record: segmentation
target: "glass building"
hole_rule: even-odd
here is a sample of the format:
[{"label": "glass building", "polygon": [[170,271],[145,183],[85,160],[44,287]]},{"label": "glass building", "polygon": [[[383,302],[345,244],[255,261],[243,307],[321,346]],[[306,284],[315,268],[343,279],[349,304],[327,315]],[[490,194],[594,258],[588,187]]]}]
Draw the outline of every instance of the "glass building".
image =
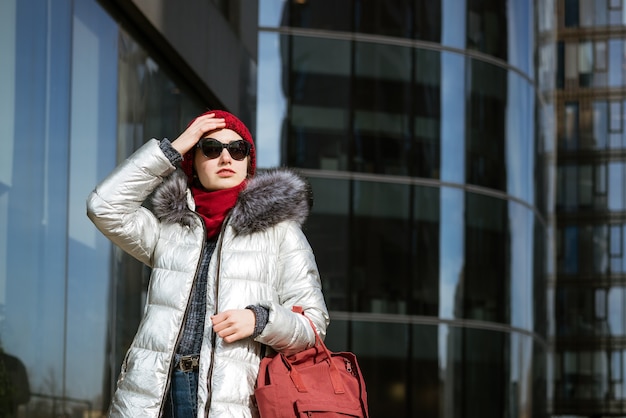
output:
[{"label": "glass building", "polygon": [[626,22],[626,4],[621,1],[566,0],[560,3],[558,10],[558,68],[556,101],[558,134],[557,250],[556,323],[554,367],[554,413],[559,416],[576,417],[626,417],[626,385],[624,381],[626,354],[626,215],[626,137],[624,127],[626,96],[626,37],[624,33]]},{"label": "glass building", "polygon": [[[84,0],[1,0],[0,5],[0,139],[2,146],[0,170],[0,417],[99,417],[108,404],[123,356],[136,329],[143,307],[146,270],[114,247],[98,232],[86,217],[85,203],[87,195],[114,166],[151,137],[176,137],[194,116],[210,107],[227,107],[253,121],[256,56],[256,30],[253,26],[253,48],[246,48],[248,33],[239,29],[242,19],[256,20],[256,9],[251,9],[252,17],[229,2],[200,1],[188,11],[200,13],[194,22],[213,32],[195,40],[181,28],[185,10],[166,10],[174,4],[161,5],[166,17],[154,18],[155,9],[143,9],[131,2]],[[231,69],[218,76],[202,69],[205,63],[181,59],[189,54],[184,48],[201,48],[211,41],[210,56]],[[237,80],[232,89],[223,91],[229,76]],[[187,36],[181,48],[171,33]],[[207,53],[192,52],[194,60],[207,59]],[[196,36],[202,31],[190,26]]]},{"label": "glass building", "polygon": [[[182,2],[125,0],[1,0],[0,5],[0,124],[2,149],[0,169],[0,410],[19,417],[100,416],[107,406],[123,356],[142,313],[148,271],[109,243],[87,220],[84,203],[89,192],[113,167],[151,137],[175,137],[193,116],[208,108],[223,107],[241,116],[256,135],[259,168],[287,165],[300,169],[313,183],[315,203],[305,231],[315,251],[331,316],[327,342],[331,350],[356,352],[367,382],[372,417],[488,418],[547,417],[571,400],[572,384],[590,377],[582,374],[598,358],[581,344],[583,334],[564,334],[551,322],[554,314],[579,320],[598,311],[581,304],[565,305],[562,300],[588,301],[578,290],[590,271],[571,272],[572,290],[560,287],[564,266],[585,258],[573,252],[572,241],[591,260],[600,248],[582,239],[609,239],[615,228],[604,222],[606,236],[592,227],[590,207],[576,204],[555,229],[555,80],[562,80],[557,97],[559,119],[591,129],[589,93],[567,120],[563,110],[585,83],[596,83],[595,73],[582,71],[574,88],[571,68],[560,60],[557,74],[555,16],[565,16],[562,0],[186,0]],[[579,50],[572,62],[584,64],[590,39],[573,33],[590,14],[581,12],[559,45],[559,58]],[[582,161],[574,147],[562,154],[563,144],[583,144],[584,131],[571,128],[572,140],[560,141],[559,155],[571,155],[571,166]],[[609,197],[611,165],[619,154],[597,153],[605,167],[605,195]],[[605,116],[622,107],[619,95],[603,90]],[[597,190],[566,182],[578,198]],[[606,387],[617,388],[620,381],[606,370]],[[605,144],[616,134],[607,115]],[[606,306],[621,293],[605,289]],[[622,48],[606,41],[604,54]],[[608,10],[617,10],[616,0],[606,0]],[[621,348],[605,355],[621,359]],[[584,173],[602,173],[592,164]],[[563,228],[569,218],[576,232]],[[592,304],[604,300],[594,292]]]},{"label": "glass building", "polygon": [[542,417],[548,414],[549,317],[553,262],[552,168],[554,164],[553,94],[554,86],[554,6],[552,2],[427,0],[309,1],[261,0],[259,4],[258,140],[260,165],[287,165],[301,168],[313,183],[315,203],[306,231],[316,252],[331,313],[328,345],[357,352],[367,379],[372,417]]}]

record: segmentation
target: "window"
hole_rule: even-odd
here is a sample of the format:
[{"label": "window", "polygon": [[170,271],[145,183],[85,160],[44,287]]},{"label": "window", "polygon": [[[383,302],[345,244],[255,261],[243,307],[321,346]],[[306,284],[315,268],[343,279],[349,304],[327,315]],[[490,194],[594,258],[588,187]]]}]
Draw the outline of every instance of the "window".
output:
[{"label": "window", "polygon": [[579,0],[564,0],[564,21],[565,27],[577,27],[579,24]]}]

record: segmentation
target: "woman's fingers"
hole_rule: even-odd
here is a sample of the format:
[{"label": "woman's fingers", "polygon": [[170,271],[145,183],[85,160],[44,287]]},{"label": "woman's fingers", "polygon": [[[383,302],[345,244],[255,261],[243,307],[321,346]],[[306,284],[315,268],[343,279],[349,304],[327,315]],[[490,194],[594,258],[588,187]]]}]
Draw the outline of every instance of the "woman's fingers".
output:
[{"label": "woman's fingers", "polygon": [[230,343],[250,336],[253,333],[256,320],[253,310],[248,309],[238,309],[234,310],[230,310],[211,316],[214,331],[226,342]]},{"label": "woman's fingers", "polygon": [[179,137],[172,142],[172,146],[182,155],[183,155],[193,148],[202,137],[209,132],[219,129],[223,129],[225,126],[225,120],[222,118],[215,118],[215,114],[212,113],[204,115],[198,117],[181,133]]}]

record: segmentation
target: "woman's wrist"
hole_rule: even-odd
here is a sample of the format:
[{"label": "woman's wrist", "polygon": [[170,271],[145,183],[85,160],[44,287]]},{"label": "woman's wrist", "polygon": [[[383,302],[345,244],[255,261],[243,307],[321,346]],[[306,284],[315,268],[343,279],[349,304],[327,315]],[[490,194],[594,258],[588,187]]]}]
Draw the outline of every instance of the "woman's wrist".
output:
[{"label": "woman's wrist", "polygon": [[252,336],[253,340],[255,338],[262,333],[269,319],[269,311],[267,308],[257,305],[249,305],[245,308],[253,311],[255,315],[255,327]]}]

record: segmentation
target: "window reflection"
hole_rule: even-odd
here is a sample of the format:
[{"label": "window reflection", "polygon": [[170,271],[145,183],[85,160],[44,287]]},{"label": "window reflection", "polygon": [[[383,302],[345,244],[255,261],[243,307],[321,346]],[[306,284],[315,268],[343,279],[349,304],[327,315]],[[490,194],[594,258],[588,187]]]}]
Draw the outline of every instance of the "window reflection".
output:
[{"label": "window reflection", "polygon": [[508,38],[512,29],[508,26],[507,11],[507,3],[497,0],[467,0],[467,48],[479,51],[488,54],[506,61],[508,57]]},{"label": "window reflection", "polygon": [[559,143],[561,149],[572,150],[577,149],[578,145],[579,121],[579,106],[577,102],[566,102],[564,108],[563,122],[558,124],[560,130]]},{"label": "window reflection", "polygon": [[625,11],[623,2],[619,0],[565,0],[564,5],[564,22],[566,27],[589,27],[611,25],[624,25],[624,21]]},{"label": "window reflection", "polygon": [[[442,73],[442,52],[418,49],[414,53],[414,74],[413,106],[415,114],[413,152],[409,166],[409,172],[418,177],[433,178],[440,178],[441,150],[441,139],[443,127],[441,122],[443,115],[442,104],[444,91],[441,87]],[[451,111],[445,116],[450,120],[454,120],[457,127],[462,127],[463,103],[456,97],[450,99],[456,103],[450,103]],[[454,154],[461,155],[459,140],[460,136],[454,135]],[[462,169],[457,165],[456,169]],[[453,91],[459,90],[449,89]],[[454,126],[451,130],[455,130]]]},{"label": "window reflection", "polygon": [[417,0],[415,3],[415,32],[414,37],[416,39],[434,42],[440,42],[442,37],[442,0]]},{"label": "window reflection", "polygon": [[609,60],[608,87],[624,87],[624,41],[621,39],[611,39],[609,42]]},{"label": "window reflection", "polygon": [[562,285],[557,294],[556,312],[560,315],[558,335],[564,337],[570,337],[579,335],[596,336],[624,337],[626,333],[626,311],[625,307],[626,299],[625,287],[613,286],[608,288],[580,289],[573,285]]},{"label": "window reflection", "polygon": [[350,85],[348,78],[350,71],[350,42],[300,37],[294,37],[282,40],[292,44],[282,50],[286,54],[291,48],[292,52],[283,58],[287,62],[291,62],[290,73],[283,73],[284,80],[288,82],[288,94],[291,98],[290,119],[290,129],[286,144],[287,160],[289,165],[305,168],[318,168],[330,170],[348,170],[349,111]]},{"label": "window reflection", "polygon": [[591,400],[601,402],[614,400],[623,402],[626,398],[626,394],[623,380],[625,351],[619,350],[604,350],[592,351],[584,348],[579,350],[564,350],[557,353],[555,360],[558,364],[555,375],[555,401]]},{"label": "window reflection", "polygon": [[[504,409],[510,411],[512,416],[536,416],[530,412],[532,407],[540,417],[545,413],[544,404],[535,405],[530,401],[534,398],[522,385],[531,374],[533,381],[529,386],[538,391],[545,390],[546,382],[545,367],[539,366],[531,370],[533,364],[542,364],[543,348],[539,347],[529,335],[446,325],[418,324],[401,324],[393,322],[370,322],[355,320],[334,319],[328,331],[326,342],[331,349],[356,352],[366,382],[377,382],[368,386],[368,399],[372,416],[421,416],[433,418],[458,415],[500,418]],[[491,406],[495,402],[503,403],[491,409],[483,406],[488,402]],[[506,404],[505,400],[515,398],[516,403]],[[373,340],[380,343],[372,344]]]},{"label": "window reflection", "polygon": [[[529,128],[535,124],[535,112],[519,110],[534,108],[533,86],[526,79],[503,68],[480,60],[469,59],[466,73],[458,61],[440,57],[440,52],[361,42],[295,36],[281,38],[283,59],[291,63],[287,72],[282,73],[283,85],[288,86],[284,97],[291,97],[288,111],[289,129],[285,137],[286,164],[306,168],[386,174],[432,178],[440,178],[443,169],[449,181],[465,182],[504,191],[530,203],[534,201],[533,166],[536,153],[533,147],[535,131]],[[469,93],[466,102],[445,95],[440,83],[443,76],[455,83],[468,77],[469,85],[458,84]],[[460,172],[465,165],[465,179]],[[466,150],[465,161],[462,154],[458,151]],[[274,136],[283,135],[274,130]],[[442,157],[442,139],[445,143]],[[468,123],[470,129],[463,132]]]},{"label": "window reflection", "polygon": [[354,117],[354,170],[359,171],[400,175],[409,175],[411,128],[410,130],[411,80],[411,49],[386,45],[363,43],[357,43],[355,49],[355,100],[357,108]]},{"label": "window reflection", "polygon": [[468,62],[463,56],[445,51],[441,55],[440,62],[441,72],[440,81],[434,85],[439,86],[449,86],[445,88],[440,88],[441,99],[440,107],[441,120],[439,121],[441,134],[440,157],[440,170],[436,165],[432,177],[439,178],[444,181],[462,184],[466,182],[466,157],[467,137],[466,122],[467,118],[465,101],[460,99],[457,92],[466,90],[466,69]]},{"label": "window reflection", "polygon": [[283,72],[285,64],[282,60],[281,49],[281,34],[259,32],[259,57],[258,80],[264,80],[258,84],[258,94],[262,99],[263,106],[258,106],[257,113],[257,128],[255,142],[257,157],[257,166],[262,168],[275,167],[282,165],[285,153],[282,147],[286,142],[284,138],[287,134],[285,130],[287,105],[287,100]]},{"label": "window reflection", "polygon": [[[410,396],[407,391],[410,381],[419,377],[411,375],[407,363],[408,340],[410,329],[408,324],[355,322],[350,323],[351,331],[352,345],[351,349],[357,353],[362,370],[368,381],[375,381],[374,391],[368,390],[368,399],[371,416],[385,416],[394,417],[407,416],[407,402]],[[371,341],[378,341],[380,344],[371,344]]]},{"label": "window reflection", "polygon": [[355,30],[359,32],[398,37],[403,38],[411,38],[413,29],[411,17],[414,13],[415,2],[403,0],[367,0],[358,2],[357,11],[355,14],[356,25]]},{"label": "window reflection", "polygon": [[309,177],[315,201],[312,212],[307,221],[306,234],[314,250],[322,282],[326,302],[329,309],[342,311],[349,310],[350,290],[348,283],[351,250],[349,245],[350,193],[350,184],[347,180],[328,179]]},{"label": "window reflection", "polygon": [[352,27],[352,2],[344,1],[326,0],[304,1],[298,1],[286,0],[284,4],[289,7],[285,7],[283,13],[283,25],[302,28],[319,29],[338,31],[351,31]]},{"label": "window reflection", "polygon": [[626,209],[626,197],[623,186],[623,180],[626,173],[626,162],[598,162],[594,164],[573,164],[565,163],[558,166],[557,203],[557,209],[564,212],[589,212],[596,211],[619,212]]},{"label": "window reflection", "polygon": [[[188,122],[206,108],[197,98],[180,87],[137,41],[124,31],[120,29],[118,55],[116,60],[119,70],[118,93],[116,106],[118,126],[117,154],[118,162],[126,158],[149,139],[165,136],[175,136],[184,129]],[[108,348],[107,356],[112,362],[108,378],[109,389],[113,389],[125,354],[134,336],[143,312],[149,275],[149,268],[114,246],[112,269],[108,274],[111,280],[110,289],[112,296],[110,300],[108,316],[109,323],[114,325],[110,327],[108,337],[111,342]],[[110,392],[104,400],[108,404]]]},{"label": "window reflection", "polygon": [[506,112],[508,99],[507,72],[502,68],[477,60],[471,60],[471,68],[469,69],[470,83],[467,87],[468,91],[466,110],[468,127],[467,136],[467,179],[469,183],[504,191],[506,190],[507,181],[505,147],[506,129]]},{"label": "window reflection", "polygon": [[502,243],[509,242],[509,229],[506,202],[498,199],[467,193],[466,198],[466,252],[465,259],[464,296],[463,317],[487,321],[502,322],[508,321],[508,306],[501,301],[507,300],[510,287],[507,261],[510,249]]},{"label": "window reflection", "polygon": [[[441,0],[375,0],[348,2],[338,2],[326,0],[306,1],[276,0],[261,0],[259,7],[259,26],[288,26],[311,29],[339,31],[354,31],[358,33],[363,33],[438,42],[441,38]],[[352,21],[356,27],[352,29]],[[332,9],[332,13],[327,12]]]},{"label": "window reflection", "polygon": [[625,83],[624,54],[625,45],[623,39],[610,39],[607,44],[607,40],[596,40],[580,39],[559,44],[560,51],[564,74],[559,74],[559,83],[567,89],[579,87],[623,87]]},{"label": "window reflection", "polygon": [[[310,179],[316,200],[313,212],[308,222],[307,235],[316,252],[330,309],[382,313],[407,314],[462,318],[504,323],[530,330],[536,329],[535,318],[544,312],[542,307],[529,311],[526,306],[533,306],[532,300],[545,300],[540,285],[543,279],[544,269],[540,243],[544,238],[545,230],[529,208],[514,202],[453,189],[378,182],[316,178],[312,171]],[[601,251],[592,251],[591,259],[602,260],[604,267],[609,259],[601,259]]]},{"label": "window reflection", "polygon": [[[61,415],[72,411],[76,414],[100,408],[105,360],[106,304],[109,262],[109,248],[88,225],[84,215],[85,198],[97,180],[114,162],[116,78],[116,25],[95,1],[60,2],[53,8],[43,1],[20,2],[9,0],[0,3],[0,24],[2,28],[3,56],[0,72],[3,94],[0,98],[0,124],[3,130],[4,157],[0,175],[0,331],[0,415],[20,416]],[[30,51],[27,55],[16,51]]]},{"label": "window reflection", "polygon": [[409,186],[363,182],[356,182],[353,187],[354,214],[352,224],[351,244],[354,256],[351,265],[352,269],[353,293],[357,295],[355,310],[367,312],[407,314],[407,292],[409,284],[409,261],[412,257],[409,215]]}]

